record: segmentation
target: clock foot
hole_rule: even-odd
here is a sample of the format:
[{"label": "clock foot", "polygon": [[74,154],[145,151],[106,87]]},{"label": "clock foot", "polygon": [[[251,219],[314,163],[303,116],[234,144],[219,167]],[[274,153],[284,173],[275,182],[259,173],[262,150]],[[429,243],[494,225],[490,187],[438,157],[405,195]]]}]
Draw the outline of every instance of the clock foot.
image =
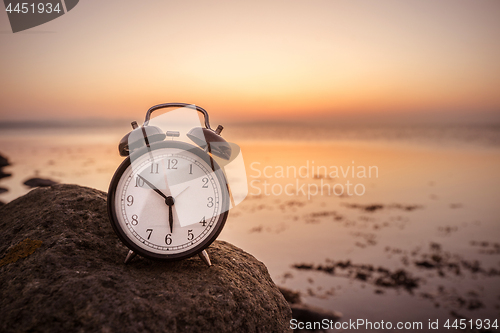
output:
[{"label": "clock foot", "polygon": [[199,253],[199,256],[202,261],[208,266],[210,267],[212,265],[208,254],[205,249],[203,251]]},{"label": "clock foot", "polygon": [[124,262],[126,264],[130,262],[137,254],[131,250],[128,253]]}]

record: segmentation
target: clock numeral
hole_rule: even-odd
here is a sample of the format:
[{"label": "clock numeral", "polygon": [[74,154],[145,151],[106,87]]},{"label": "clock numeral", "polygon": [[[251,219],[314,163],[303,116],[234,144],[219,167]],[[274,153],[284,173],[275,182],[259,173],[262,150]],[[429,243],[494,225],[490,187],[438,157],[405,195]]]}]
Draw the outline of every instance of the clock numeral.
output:
[{"label": "clock numeral", "polygon": [[191,163],[190,166],[189,174],[193,174],[193,166]]},{"label": "clock numeral", "polygon": [[134,214],[133,216],[132,214],[132,219],[131,224],[135,226],[138,225],[138,215]]},{"label": "clock numeral", "polygon": [[158,174],[159,172],[159,164],[157,163],[152,163],[151,166],[150,173],[153,174]]},{"label": "clock numeral", "polygon": [[202,187],[203,188],[208,188],[208,184],[209,180],[207,177],[203,177],[205,178],[202,178],[202,182],[204,183]]},{"label": "clock numeral", "polygon": [[203,227],[205,227],[207,223],[205,219],[205,215],[199,223],[201,223]]},{"label": "clock numeral", "polygon": [[210,208],[212,208],[214,205],[214,201],[213,197],[209,197],[207,198],[208,200],[207,207]]},{"label": "clock numeral", "polygon": [[178,160],[176,159],[168,159],[167,162],[167,169],[177,169]]},{"label": "clock numeral", "polygon": [[139,177],[136,177],[136,182],[135,187],[143,187],[145,183],[144,180]]},{"label": "clock numeral", "polygon": [[127,206],[132,206],[134,202],[134,197],[132,195],[128,195],[130,196],[127,196]]},{"label": "clock numeral", "polygon": [[191,232],[194,230],[188,230],[188,235],[187,240],[190,241],[194,239],[194,234]]},{"label": "clock numeral", "polygon": [[153,229],[147,229],[146,232],[149,232],[148,238],[147,239],[149,240],[153,231]]},{"label": "clock numeral", "polygon": [[166,245],[170,245],[172,242],[171,234],[167,234],[165,238],[165,241]]}]

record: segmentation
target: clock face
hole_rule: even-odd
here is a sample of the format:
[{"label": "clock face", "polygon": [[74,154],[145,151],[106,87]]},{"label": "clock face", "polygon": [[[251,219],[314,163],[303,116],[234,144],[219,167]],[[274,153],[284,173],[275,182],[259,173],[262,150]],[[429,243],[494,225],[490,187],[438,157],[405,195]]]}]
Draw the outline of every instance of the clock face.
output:
[{"label": "clock face", "polygon": [[124,243],[135,252],[147,257],[170,259],[181,259],[196,254],[208,246],[218,236],[226,220],[229,202],[227,186],[223,173],[204,151],[186,143],[171,141],[167,141],[151,145],[151,151],[144,149],[133,154],[122,163],[111,182],[108,198],[108,206],[113,227]]}]

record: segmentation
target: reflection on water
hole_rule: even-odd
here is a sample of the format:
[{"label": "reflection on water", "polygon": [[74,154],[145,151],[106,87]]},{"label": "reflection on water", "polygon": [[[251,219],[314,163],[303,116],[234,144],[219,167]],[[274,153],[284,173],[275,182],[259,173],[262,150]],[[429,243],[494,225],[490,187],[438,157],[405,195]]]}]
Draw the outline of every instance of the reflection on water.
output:
[{"label": "reflection on water", "polygon": [[[359,165],[378,165],[379,177],[355,179],[347,175],[353,182],[361,182],[367,187],[364,196],[316,195],[309,200],[303,195],[251,195],[242,206],[232,211],[233,223],[229,223],[221,236],[248,250],[269,266],[272,276],[278,284],[300,291],[308,302],[314,305],[342,311],[347,318],[365,318],[371,320],[416,320],[425,321],[429,318],[452,318],[451,312],[470,318],[498,316],[500,301],[499,273],[500,267],[498,205],[500,179],[496,176],[500,166],[499,150],[424,149],[420,147],[380,146],[347,143],[289,144],[253,144],[242,147],[247,160],[271,166],[268,170],[276,170],[278,165],[305,165],[307,160],[318,165],[340,166]],[[267,180],[269,185],[293,183],[296,179],[260,176],[250,168],[249,175],[252,180]],[[299,179],[303,183],[320,185],[322,180],[311,174],[308,179]],[[331,183],[345,183],[346,179],[342,176]],[[257,189],[251,189],[250,193],[257,194]]]},{"label": "reflection on water", "polygon": [[[238,125],[224,129],[225,137],[241,144],[250,185],[249,195],[243,203],[230,212],[228,222],[220,237],[250,252],[265,263],[276,283],[301,292],[304,301],[313,305],[343,312],[347,320],[360,318],[376,321],[421,321],[425,323],[430,319],[453,319],[457,317],[493,319],[500,315],[500,264],[499,217],[500,179],[497,174],[500,169],[499,127],[435,127],[426,129],[393,127],[314,127],[255,125],[245,127]],[[0,179],[0,186],[10,190],[0,195],[0,200],[9,201],[29,191],[21,184],[25,179],[35,176],[107,190],[111,177],[121,161],[117,148],[118,141],[128,130],[127,125],[123,128],[79,129],[2,129],[0,136],[0,153],[8,157],[12,165],[5,169],[13,177]],[[364,195],[327,194],[325,189],[347,183],[364,185]],[[296,168],[312,164],[327,167],[327,172],[310,172],[302,175],[279,173],[279,169]],[[353,166],[376,166],[378,173],[370,176],[344,171]],[[308,196],[308,189],[318,192]]]},{"label": "reflection on water", "polygon": [[379,124],[356,123],[340,124],[335,123],[315,124],[293,123],[289,124],[281,123],[252,123],[250,124],[236,124],[232,126],[226,126],[225,135],[229,135],[239,140],[269,140],[313,142],[321,141],[374,142],[379,142],[384,144],[405,143],[430,146],[445,146],[462,148],[466,146],[473,147],[500,147],[500,124],[483,125],[446,125],[442,124],[424,125],[395,124],[393,125]]}]

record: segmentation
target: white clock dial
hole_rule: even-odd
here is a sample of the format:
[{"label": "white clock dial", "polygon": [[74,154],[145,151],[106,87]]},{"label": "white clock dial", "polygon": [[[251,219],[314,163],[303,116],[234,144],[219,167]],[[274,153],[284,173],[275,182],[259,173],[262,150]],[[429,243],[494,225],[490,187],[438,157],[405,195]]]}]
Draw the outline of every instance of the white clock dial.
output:
[{"label": "white clock dial", "polygon": [[172,147],[161,147],[136,157],[123,171],[117,183],[113,201],[114,210],[115,228],[119,228],[123,236],[133,243],[134,247],[161,256],[178,255],[196,250],[219,232],[225,220],[220,218],[222,214],[227,214],[228,198],[226,185],[221,170],[212,171],[211,160],[198,156],[205,153],[197,148],[197,155],[191,150]]}]

